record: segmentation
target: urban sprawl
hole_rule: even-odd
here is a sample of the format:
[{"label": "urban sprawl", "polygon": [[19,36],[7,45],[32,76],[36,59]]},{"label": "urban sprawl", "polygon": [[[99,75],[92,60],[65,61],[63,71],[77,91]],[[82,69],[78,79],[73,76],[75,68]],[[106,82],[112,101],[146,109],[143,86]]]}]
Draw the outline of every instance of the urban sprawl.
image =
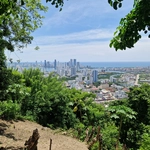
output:
[{"label": "urban sprawl", "polygon": [[61,78],[65,80],[65,85],[69,88],[75,88],[82,91],[91,92],[96,94],[96,98],[95,101],[99,103],[102,102],[111,101],[113,100],[126,98],[129,95],[127,94],[132,86],[137,86],[143,83],[144,82],[150,82],[150,67],[109,67],[93,68],[90,66],[81,66],[79,61],[78,63],[76,59],[70,59],[70,61],[68,62],[63,63],[59,62],[55,59],[54,62],[50,62],[45,60],[43,64],[43,62],[27,63],[13,63],[9,64],[8,63],[9,67],[17,68],[19,71],[23,71],[23,69],[32,68],[38,68],[42,70],[40,71],[43,71],[45,76],[48,76],[50,72],[54,72],[56,74]]}]

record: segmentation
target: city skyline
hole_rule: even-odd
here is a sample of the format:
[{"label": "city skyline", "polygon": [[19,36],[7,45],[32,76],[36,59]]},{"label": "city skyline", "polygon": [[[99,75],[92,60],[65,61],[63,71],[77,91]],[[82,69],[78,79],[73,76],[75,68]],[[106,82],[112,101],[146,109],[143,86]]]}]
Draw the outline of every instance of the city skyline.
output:
[{"label": "city skyline", "polygon": [[[148,48],[150,45],[149,39],[145,35],[136,45],[135,43],[135,48],[124,50],[126,51],[118,51],[116,52],[113,48],[109,48],[109,43],[113,36],[114,31],[119,24],[120,19],[126,15],[131,9],[133,4],[133,0],[129,2],[123,2],[123,7],[117,11],[110,7],[107,1],[98,1],[95,3],[90,0],[82,0],[82,2],[78,0],[74,1],[69,0],[65,2],[63,9],[61,12],[49,3],[45,4],[49,7],[49,12],[42,14],[46,17],[43,21],[43,26],[36,31],[32,34],[34,38],[33,42],[27,48],[23,49],[21,53],[17,51],[14,53],[6,52],[7,59],[11,58],[15,61],[19,59],[22,62],[31,62],[47,60],[52,60],[56,59],[61,62],[65,62],[71,58],[75,58],[81,62],[110,62],[145,61],[149,61],[149,56],[150,52]],[[40,50],[34,50],[36,46],[39,46]],[[44,5],[46,0],[43,0]]]}]

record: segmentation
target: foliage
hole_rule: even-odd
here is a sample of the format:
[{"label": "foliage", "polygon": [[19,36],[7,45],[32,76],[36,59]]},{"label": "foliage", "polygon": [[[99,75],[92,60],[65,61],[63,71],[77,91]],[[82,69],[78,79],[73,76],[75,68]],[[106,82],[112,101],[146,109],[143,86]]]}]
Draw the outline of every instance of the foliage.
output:
[{"label": "foliage", "polygon": [[8,101],[6,101],[0,102],[0,118],[5,119],[9,119],[7,120],[12,119],[17,119],[17,115],[18,117],[20,113],[20,105],[15,102],[14,102],[10,100]]},{"label": "foliage", "polygon": [[30,34],[42,25],[42,20],[43,16],[39,14],[39,11],[46,11],[47,9],[46,7],[42,5],[40,0],[1,0],[0,3],[0,54],[0,88],[1,86],[0,93],[0,101],[2,100],[6,100],[7,93],[6,90],[7,90],[9,85],[11,85],[11,72],[6,66],[6,58],[4,52],[5,49],[12,51],[16,50],[15,49],[19,50],[24,47],[31,43],[31,42],[33,38]]},{"label": "foliage", "polygon": [[92,84],[97,87],[101,85],[101,82],[99,81],[95,82]]},{"label": "foliage", "polygon": [[90,100],[91,99],[95,98],[95,94],[84,92],[83,92],[80,90],[72,89],[68,89],[69,97],[69,98],[71,102],[70,101],[70,106],[73,110],[73,111],[76,115],[77,119],[78,118],[82,123],[87,115],[88,109],[88,105],[85,103],[88,103]]},{"label": "foliage", "polygon": [[[43,73],[41,73],[39,69],[33,70],[35,69],[31,69],[29,70],[24,70],[23,75],[25,79],[25,82],[26,86],[31,88],[30,98],[26,101],[22,101],[22,110],[24,115],[33,115],[36,121],[44,125],[53,125],[54,128],[57,127],[67,128],[73,126],[76,121],[75,116],[71,108],[70,109],[68,94],[66,90],[67,90],[64,86],[62,82],[57,79],[52,73],[48,77],[44,77]],[[69,118],[67,117],[70,116]]]},{"label": "foliage", "polygon": [[39,11],[46,11],[47,9],[46,7],[42,5],[40,0],[23,0],[15,1],[17,0],[12,1],[8,0],[1,0],[0,5],[1,5],[0,12],[0,29],[1,27],[0,36],[1,50],[6,49],[7,49],[14,52],[15,48],[19,49],[22,48],[28,44],[30,44],[33,38],[31,35],[32,32],[39,27],[40,27],[42,23],[41,20],[44,17],[39,14]]},{"label": "foliage", "polygon": [[133,119],[129,121],[125,121],[122,125],[122,128],[120,136],[120,142],[124,144],[129,148],[134,149],[139,149],[139,148],[141,144],[141,140],[143,139],[143,135],[148,132],[145,129],[148,124],[149,126],[150,116],[149,118],[150,110],[150,102],[149,104],[150,94],[149,96],[150,85],[146,84],[144,84],[139,87],[134,87],[130,88],[130,92],[128,94],[128,99],[126,100],[120,101],[116,101],[111,104],[112,105],[116,107],[116,106],[121,105],[131,108],[135,113],[136,111],[136,119],[137,120]]},{"label": "foliage", "polygon": [[7,69],[6,65],[4,60],[5,60],[4,50],[0,50],[0,101],[6,100],[7,92],[6,91],[11,81],[11,70]]},{"label": "foliage", "polygon": [[109,123],[105,123],[104,127],[102,129],[102,137],[103,145],[103,149],[108,150],[106,149],[112,150],[116,149],[115,148],[116,141],[118,133],[118,129],[117,128],[113,122],[107,122]]},{"label": "foliage", "polygon": [[[112,106],[108,107],[108,110],[111,114],[111,118],[115,120],[116,122],[117,127],[118,125],[118,132],[119,130],[118,137],[116,143],[116,149],[118,149],[120,136],[121,136],[122,128],[122,127],[132,120],[135,119],[136,112],[135,112],[130,108],[124,105],[115,105],[117,106]],[[125,144],[127,143],[122,143]],[[124,140],[123,142],[125,142]]]},{"label": "foliage", "polygon": [[60,7],[60,11],[61,11],[64,4],[64,0],[46,0],[46,2],[52,2],[50,3],[56,7],[56,8]]},{"label": "foliage", "polygon": [[[146,35],[150,30],[150,15],[149,17],[150,11],[150,1],[148,0],[135,0],[134,3],[133,8],[125,17],[120,20],[120,24],[117,28],[113,38],[110,43],[110,47],[114,47],[117,50],[125,50],[126,48],[130,48],[134,47],[134,45],[142,36],[141,30],[142,32],[143,30]],[[120,8],[122,5],[122,1],[124,0],[108,0],[109,4],[115,9]],[[150,39],[150,34],[148,36]]]},{"label": "foliage", "polygon": [[68,77],[63,77],[62,80],[66,81],[71,80],[75,80],[76,78],[77,76],[78,78],[77,74],[76,76]]},{"label": "foliage", "polygon": [[[87,140],[85,131],[88,129],[91,136],[89,139],[88,144],[95,138],[96,138],[98,133],[96,129],[100,126],[100,134],[102,138],[101,145],[103,149],[107,149],[114,150],[116,145],[119,150],[121,145],[129,149],[139,149],[143,150],[148,148],[147,143],[149,143],[149,126],[150,116],[149,118],[150,110],[149,100],[150,98],[150,85],[144,84],[140,87],[132,87],[130,90],[128,99],[120,100],[109,103],[106,109],[103,104],[98,104],[94,102],[95,94],[84,92],[80,90],[66,88],[64,83],[54,74],[52,73],[47,77],[38,69],[31,69],[25,70],[21,73],[16,70],[12,70],[11,79],[10,85],[6,91],[7,95],[7,100],[0,102],[0,117],[4,119],[14,119],[18,118],[25,119],[29,119],[37,122],[45,126],[48,126],[52,128],[57,128],[70,129],[74,132],[73,135],[83,141]],[[98,142],[97,140],[91,149],[98,149]],[[95,129],[91,135],[93,128]]]},{"label": "foliage", "polygon": [[146,150],[150,149],[150,126],[146,126],[145,131],[142,136],[141,144],[140,149],[141,150]]},{"label": "foliage", "polygon": [[98,79],[110,79],[111,76],[115,76],[116,79],[118,76],[118,79],[121,75],[121,73],[111,72],[107,72],[109,73],[105,72],[107,73],[101,74],[98,75]]},{"label": "foliage", "polygon": [[137,117],[136,115],[137,121],[137,123],[144,123],[146,125],[150,124],[150,85],[148,84],[142,84],[140,87],[136,87],[130,88],[130,91],[128,95],[129,99],[129,105],[136,113],[137,111]]}]

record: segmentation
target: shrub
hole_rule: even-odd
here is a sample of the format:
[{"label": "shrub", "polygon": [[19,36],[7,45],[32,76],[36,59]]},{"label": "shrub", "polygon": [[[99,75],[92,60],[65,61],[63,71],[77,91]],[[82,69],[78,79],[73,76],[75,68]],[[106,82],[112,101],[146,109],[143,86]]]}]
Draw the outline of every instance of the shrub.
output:
[{"label": "shrub", "polygon": [[14,102],[11,100],[7,100],[9,101],[4,101],[0,102],[0,118],[9,120],[12,119],[17,119],[17,115],[18,117],[20,113],[20,105],[16,103],[12,103]]}]

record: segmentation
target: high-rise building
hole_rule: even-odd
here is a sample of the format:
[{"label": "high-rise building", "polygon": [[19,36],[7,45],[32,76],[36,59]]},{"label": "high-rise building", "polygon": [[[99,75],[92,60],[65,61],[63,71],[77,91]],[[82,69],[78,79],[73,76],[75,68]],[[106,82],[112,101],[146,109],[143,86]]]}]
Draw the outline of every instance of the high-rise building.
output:
[{"label": "high-rise building", "polygon": [[36,68],[38,66],[38,62],[36,60],[35,64]]},{"label": "high-rise building", "polygon": [[70,69],[72,67],[78,66],[77,65],[77,63],[76,59],[70,59],[69,64]]},{"label": "high-rise building", "polygon": [[87,77],[87,71],[86,70],[82,70],[84,78],[86,75]]},{"label": "high-rise building", "polygon": [[50,62],[48,60],[46,64],[49,69],[50,67]]},{"label": "high-rise building", "polygon": [[46,60],[44,60],[44,66],[46,69],[47,65]]},{"label": "high-rise building", "polygon": [[77,64],[77,68],[76,66],[77,70],[78,72],[80,68],[80,63],[78,61]]},{"label": "high-rise building", "polygon": [[55,58],[54,63],[54,68],[56,71],[57,66],[57,62]]},{"label": "high-rise building", "polygon": [[73,66],[77,66],[77,62],[76,59],[73,59]]},{"label": "high-rise building", "polygon": [[89,77],[89,84],[92,84],[93,82],[93,78],[91,74]]},{"label": "high-rise building", "polygon": [[72,67],[73,65],[73,60],[71,59],[70,58],[69,67]]},{"label": "high-rise building", "polygon": [[73,67],[71,69],[71,76],[75,76],[76,74],[76,69],[77,68]]},{"label": "high-rise building", "polygon": [[113,82],[114,78],[113,76],[110,76],[110,82]]},{"label": "high-rise building", "polygon": [[98,80],[98,71],[97,70],[93,70],[92,74],[93,78],[93,82],[97,82]]}]

